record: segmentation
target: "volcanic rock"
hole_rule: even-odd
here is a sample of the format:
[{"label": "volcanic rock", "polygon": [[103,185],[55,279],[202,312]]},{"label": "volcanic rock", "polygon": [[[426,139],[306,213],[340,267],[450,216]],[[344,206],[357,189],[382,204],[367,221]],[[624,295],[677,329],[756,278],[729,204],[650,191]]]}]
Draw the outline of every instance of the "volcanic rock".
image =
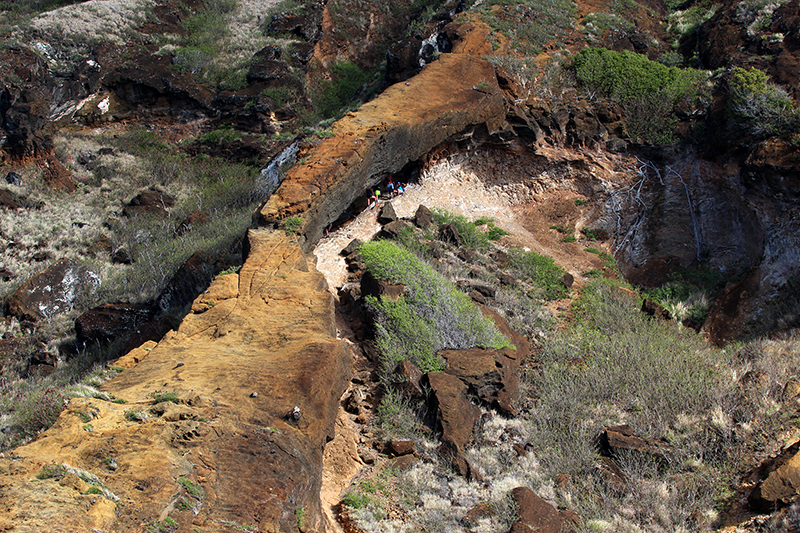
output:
[{"label": "volcanic rock", "polygon": [[9,298],[8,303],[9,314],[23,320],[35,321],[44,318],[49,318],[67,311],[73,307],[78,299],[92,293],[99,287],[101,282],[99,277],[87,267],[71,259],[62,259],[28,280]]},{"label": "volcanic rock", "polygon": [[152,188],[139,192],[124,208],[122,213],[126,216],[135,216],[143,214],[147,214],[162,217],[168,216],[168,208],[174,206],[175,202],[174,198],[162,191]]},{"label": "volcanic rock", "polygon": [[149,322],[154,318],[156,311],[154,307],[146,305],[128,304],[104,304],[84,312],[76,321],[75,325],[77,338],[80,342],[108,341],[127,338],[139,327]]},{"label": "volcanic rock", "polygon": [[511,495],[517,505],[517,519],[514,523],[509,533],[562,533],[562,521],[557,509],[538,496],[532,491],[525,487],[519,487],[511,490]]}]

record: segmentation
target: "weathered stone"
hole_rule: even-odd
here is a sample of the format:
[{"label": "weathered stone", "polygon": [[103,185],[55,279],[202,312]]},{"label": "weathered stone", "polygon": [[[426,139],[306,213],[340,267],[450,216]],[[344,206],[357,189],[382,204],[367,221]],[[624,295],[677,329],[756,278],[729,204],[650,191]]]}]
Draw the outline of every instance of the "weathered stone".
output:
[{"label": "weathered stone", "polygon": [[457,377],[464,383],[469,386],[469,391],[487,405],[492,406],[506,416],[515,416],[517,412],[515,400],[518,394],[519,379],[518,370],[521,362],[515,349],[498,349],[472,348],[461,350],[445,350],[438,353],[448,362],[444,372]]},{"label": "weathered stone", "polygon": [[408,223],[402,220],[396,220],[383,226],[379,235],[380,237],[390,239],[395,239],[400,236],[403,230],[410,227]]},{"label": "weathered stone", "polygon": [[468,294],[473,301],[477,303],[485,305],[487,303],[485,298],[484,295],[476,290],[471,290]]},{"label": "weathered stone", "polygon": [[143,214],[147,214],[162,217],[168,216],[168,208],[174,206],[175,202],[174,198],[162,191],[152,188],[143,191],[138,194],[124,207],[123,212],[124,216],[134,216]]},{"label": "weathered stone", "polygon": [[671,313],[659,303],[649,299],[645,299],[642,304],[641,311],[642,312],[652,317],[663,320],[671,320],[672,318]]},{"label": "weathered stone", "polygon": [[777,456],[765,460],[757,470],[757,485],[748,498],[749,505],[756,510],[763,511],[771,511],[776,507],[788,505],[800,499],[800,440],[796,440],[792,444],[784,448]]},{"label": "weathered stone", "polygon": [[108,341],[127,338],[139,327],[149,322],[154,318],[156,311],[152,306],[132,304],[104,304],[87,311],[77,318],[75,324],[77,339],[81,342]]},{"label": "weathered stone", "polygon": [[432,403],[431,407],[436,413],[437,428],[441,431],[441,441],[440,452],[451,457],[460,474],[469,477],[474,473],[464,455],[465,447],[473,441],[473,432],[480,415],[478,407],[471,403],[467,397],[468,387],[458,378],[449,374],[432,372],[425,375],[426,380],[432,391]]},{"label": "weathered stone", "polygon": [[385,202],[382,206],[379,212],[377,220],[380,224],[384,225],[393,222],[398,218],[393,207],[391,202]]},{"label": "weathered stone", "polygon": [[133,264],[133,259],[128,249],[123,246],[118,248],[111,253],[111,259],[113,263],[120,264]]},{"label": "weathered stone", "polygon": [[429,208],[423,205],[419,205],[414,215],[414,224],[418,227],[423,229],[427,229],[433,225],[432,213]]},{"label": "weathered stone", "polygon": [[601,454],[611,457],[617,457],[620,451],[641,453],[655,458],[660,460],[664,460],[664,445],[659,442],[643,438],[635,435],[633,429],[630,425],[625,424],[623,425],[607,427],[601,434],[599,440],[599,445]]},{"label": "weathered stone", "polygon": [[8,209],[19,209],[25,205],[25,200],[13,192],[6,189],[0,189],[0,207]]},{"label": "weathered stone", "polygon": [[574,276],[571,274],[567,272],[562,276],[561,280],[563,285],[567,288],[571,288],[574,283]]},{"label": "weathered stone", "polygon": [[440,226],[438,234],[438,239],[443,242],[457,246],[461,244],[461,239],[460,234],[457,228],[454,224],[445,224]]},{"label": "weathered stone", "polygon": [[557,509],[538,496],[532,491],[525,487],[517,487],[510,492],[517,506],[517,519],[514,523],[509,533],[562,533],[562,521]]},{"label": "weathered stone", "polygon": [[627,489],[628,481],[627,477],[617,464],[609,457],[601,457],[598,472],[600,476],[609,488],[618,492],[623,492]]},{"label": "weathered stone", "polygon": [[[333,436],[339,400],[347,385],[350,362],[345,343],[334,338],[333,298],[324,279],[293,241],[282,232],[250,231],[249,256],[239,273],[218,277],[197,302],[210,298],[217,304],[201,313],[190,312],[178,329],[142,355],[137,362],[103,385],[103,390],[127,401],[126,406],[92,398],[74,398],[54,426],[33,442],[16,450],[16,459],[0,458],[0,467],[4,473],[0,523],[8,525],[7,517],[14,517],[14,526],[29,531],[50,531],[55,516],[64,531],[89,531],[100,526],[91,518],[95,505],[106,498],[91,499],[52,480],[30,482],[44,463],[63,462],[102,476],[106,487],[121,499],[106,516],[110,521],[102,530],[131,531],[141,527],[142,517],[156,517],[186,490],[178,482],[183,478],[204,489],[205,497],[197,515],[173,515],[181,524],[225,522],[251,524],[256,510],[260,530],[285,531],[297,529],[296,508],[305,509],[304,526],[311,531],[324,531],[325,523],[320,497],[323,447]],[[187,408],[168,406],[161,418],[153,416],[138,422],[127,421],[125,412],[150,403],[154,392],[177,392]],[[113,457],[119,466],[112,477],[97,458]],[[96,411],[89,434],[79,413]],[[295,406],[303,413],[299,420],[283,419]],[[259,391],[259,397],[246,398],[251,391]]]},{"label": "weathered stone", "polygon": [[179,235],[184,235],[196,227],[209,223],[211,220],[211,215],[205,211],[199,210],[195,210],[186,217],[177,227],[176,232]]},{"label": "weathered stone", "polygon": [[393,284],[387,281],[376,279],[371,272],[366,271],[361,279],[361,294],[365,296],[382,297],[395,300],[407,294],[407,287],[402,284]]},{"label": "weathered stone", "polygon": [[414,441],[408,440],[391,440],[387,446],[387,451],[391,454],[395,456],[401,456],[410,454],[414,454],[416,451],[416,445]]},{"label": "weathered stone", "polygon": [[189,304],[208,287],[214,274],[213,259],[208,252],[200,251],[192,255],[178,270],[162,291],[156,300],[159,309],[164,312],[172,308],[180,308]]},{"label": "weathered stone", "polygon": [[28,280],[9,298],[8,303],[9,314],[20,319],[35,321],[42,318],[50,318],[67,311],[73,307],[77,299],[92,293],[100,286],[100,278],[87,267],[71,259],[62,259]]},{"label": "weathered stone", "polygon": [[345,257],[349,256],[358,250],[364,243],[359,239],[354,239],[339,253]]},{"label": "weathered stone", "polygon": [[43,178],[48,187],[68,193],[73,193],[78,188],[72,177],[72,173],[59,161],[52,156],[46,160],[43,174]]},{"label": "weathered stone", "polygon": [[410,398],[421,399],[426,396],[420,385],[423,375],[419,368],[409,361],[405,360],[398,363],[393,376],[393,388],[394,388]]},{"label": "weathered stone", "polygon": [[248,81],[252,83],[260,81],[267,81],[279,79],[289,74],[289,71],[285,64],[277,61],[269,60],[265,59],[253,64],[250,68],[247,74]]}]

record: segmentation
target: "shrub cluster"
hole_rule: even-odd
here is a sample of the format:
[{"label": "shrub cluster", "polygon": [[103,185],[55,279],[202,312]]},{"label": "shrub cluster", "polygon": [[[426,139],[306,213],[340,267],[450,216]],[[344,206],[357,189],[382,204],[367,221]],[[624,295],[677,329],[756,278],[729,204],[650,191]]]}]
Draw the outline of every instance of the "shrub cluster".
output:
[{"label": "shrub cluster", "polygon": [[728,107],[729,113],[745,132],[757,139],[775,135],[782,135],[795,132],[800,128],[800,110],[792,98],[782,87],[769,83],[768,75],[764,72],[755,68],[748,70],[738,67],[734,67],[728,79],[729,96]]},{"label": "shrub cluster", "polygon": [[442,370],[442,363],[435,352],[444,349],[459,349],[477,346],[496,347],[509,346],[508,341],[498,331],[492,322],[484,317],[468,296],[410,252],[390,241],[380,240],[362,245],[360,252],[368,270],[377,278],[405,285],[409,296],[396,299],[367,297],[367,303],[375,314],[376,328],[376,341],[382,355],[384,373],[392,370],[396,363],[403,360],[410,360],[424,372]]},{"label": "shrub cluster", "polygon": [[675,109],[678,104],[685,103],[692,107],[706,107],[710,100],[710,89],[707,72],[694,69],[681,69],[650,60],[645,56],[628,51],[618,52],[600,48],[587,48],[580,51],[573,60],[577,81],[588,89],[618,102],[626,108],[626,126],[631,137],[638,138],[653,144],[662,144],[672,142],[674,135],[673,131],[678,119]]}]

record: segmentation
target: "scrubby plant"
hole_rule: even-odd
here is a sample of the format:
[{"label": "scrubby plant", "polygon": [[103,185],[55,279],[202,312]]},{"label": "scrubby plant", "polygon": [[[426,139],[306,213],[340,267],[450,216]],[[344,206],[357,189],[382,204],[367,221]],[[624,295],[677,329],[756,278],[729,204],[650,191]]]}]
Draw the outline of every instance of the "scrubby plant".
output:
[{"label": "scrubby plant", "polygon": [[541,51],[543,46],[557,36],[563,35],[573,27],[576,4],[570,0],[545,1],[541,0],[490,0],[482,3],[476,10],[481,14],[481,18],[491,26],[493,30],[507,34],[511,39],[512,46],[521,56],[532,56]]},{"label": "scrubby plant", "polygon": [[182,476],[177,479],[178,484],[184,487],[188,495],[198,500],[202,500],[205,495],[204,489],[198,484],[193,482],[189,479],[183,476]]},{"label": "scrubby plant", "polygon": [[563,298],[569,295],[569,290],[562,281],[565,270],[556,264],[552,258],[532,251],[510,250],[510,271],[519,278],[529,282],[537,287],[541,297],[550,300]]},{"label": "scrubby plant", "polygon": [[291,216],[283,221],[283,225],[286,235],[293,235],[301,228],[304,221],[302,217],[298,216]]},{"label": "scrubby plant", "polygon": [[323,81],[318,89],[312,93],[312,104],[319,117],[325,119],[338,115],[342,109],[355,100],[359,91],[372,79],[372,74],[364,70],[353,62],[339,62],[330,67],[331,77],[330,81]]},{"label": "scrubby plant", "polygon": [[[486,217],[481,217],[474,221],[470,221],[467,217],[450,212],[440,208],[432,208],[432,215],[433,221],[439,225],[452,224],[458,230],[461,243],[465,246],[480,251],[485,251],[489,249],[491,241],[497,240],[504,235],[508,235],[508,232],[496,226],[493,219]],[[481,226],[486,226],[485,230],[480,229]]]},{"label": "scrubby plant", "polygon": [[442,364],[435,352],[444,349],[457,349],[478,346],[494,347],[509,346],[508,341],[497,330],[493,323],[484,317],[467,295],[458,290],[455,286],[410,252],[390,241],[380,240],[361,245],[360,252],[368,270],[377,278],[405,285],[408,291],[408,296],[395,299],[368,296],[366,300],[375,315],[376,341],[382,355],[383,373],[391,371],[397,362],[408,359],[426,371],[442,370]]},{"label": "scrubby plant", "polygon": [[728,110],[733,119],[750,135],[757,139],[772,135],[781,135],[797,131],[800,126],[800,110],[794,101],[784,89],[769,82],[769,76],[764,72],[755,68],[747,70],[739,67],[734,67],[728,78],[729,99],[728,104]]},{"label": "scrubby plant", "polygon": [[667,66],[655,61],[651,61],[643,55],[627,51],[617,52],[600,48],[585,48],[576,55],[573,63],[577,80],[585,88],[617,101],[626,108],[626,126],[630,135],[653,144],[665,144],[674,141],[673,131],[678,119],[674,109],[677,104],[686,103],[692,107],[706,107],[710,102],[710,89],[707,72],[693,69],[682,69]]}]

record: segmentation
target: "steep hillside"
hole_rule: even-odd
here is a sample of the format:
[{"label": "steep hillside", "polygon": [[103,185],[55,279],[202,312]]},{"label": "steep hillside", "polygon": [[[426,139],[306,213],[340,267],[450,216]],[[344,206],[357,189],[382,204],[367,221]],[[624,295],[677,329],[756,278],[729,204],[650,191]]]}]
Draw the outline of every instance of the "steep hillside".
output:
[{"label": "steep hillside", "polygon": [[[429,2],[172,0],[0,3],[0,173],[8,183],[0,191],[4,317],[0,347],[0,524],[9,531],[334,531],[523,531],[534,527],[580,531],[784,531],[796,520],[797,342],[797,191],[800,118],[796,96],[797,4],[526,1]],[[408,186],[393,210],[387,200],[389,179]],[[382,240],[342,247],[373,228]],[[374,188],[385,194],[370,210]]]}]

